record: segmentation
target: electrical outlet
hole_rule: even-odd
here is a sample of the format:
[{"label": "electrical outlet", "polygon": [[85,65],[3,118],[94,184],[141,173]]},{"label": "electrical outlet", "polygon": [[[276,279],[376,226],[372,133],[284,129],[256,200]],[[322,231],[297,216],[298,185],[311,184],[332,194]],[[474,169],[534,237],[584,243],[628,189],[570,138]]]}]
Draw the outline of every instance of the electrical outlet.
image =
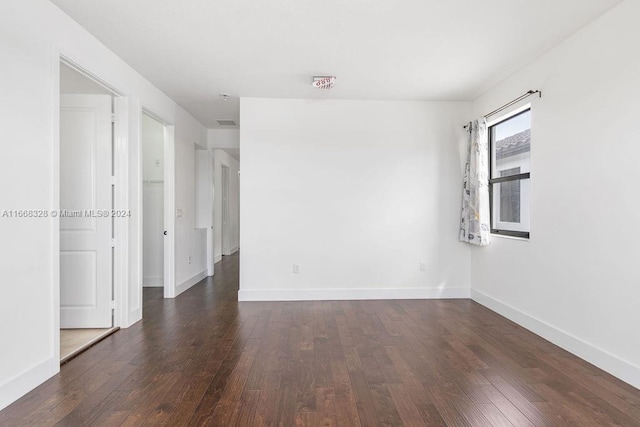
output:
[{"label": "electrical outlet", "polygon": [[421,272],[422,271],[426,271],[426,263],[424,262],[420,262],[419,267]]},{"label": "electrical outlet", "polygon": [[191,264],[192,259],[190,255],[187,260],[188,260],[188,264]]},{"label": "electrical outlet", "polygon": [[295,264],[293,264],[293,273],[298,274],[299,272],[299,265]]}]

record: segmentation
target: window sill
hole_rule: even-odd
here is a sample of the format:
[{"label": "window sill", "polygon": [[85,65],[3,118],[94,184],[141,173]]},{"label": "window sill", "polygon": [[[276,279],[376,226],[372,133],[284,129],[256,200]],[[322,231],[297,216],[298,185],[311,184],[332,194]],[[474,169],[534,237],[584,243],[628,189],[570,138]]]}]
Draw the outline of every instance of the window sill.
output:
[{"label": "window sill", "polygon": [[500,234],[496,234],[492,233],[491,236],[491,238],[497,237],[496,238],[512,240],[523,241],[528,242],[532,239],[529,237],[530,238],[512,236]]}]

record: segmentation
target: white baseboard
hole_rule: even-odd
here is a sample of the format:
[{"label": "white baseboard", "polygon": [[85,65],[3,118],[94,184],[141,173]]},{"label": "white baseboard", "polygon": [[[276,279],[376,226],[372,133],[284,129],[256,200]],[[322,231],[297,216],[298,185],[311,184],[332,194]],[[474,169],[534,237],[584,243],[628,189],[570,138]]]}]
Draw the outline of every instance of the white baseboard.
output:
[{"label": "white baseboard", "polygon": [[162,277],[144,277],[143,280],[143,287],[163,287],[164,285],[164,278]]},{"label": "white baseboard", "polygon": [[176,297],[196,284],[207,277],[207,269],[205,269],[188,279],[180,283],[176,287]]},{"label": "white baseboard", "polygon": [[52,357],[43,361],[32,368],[14,377],[0,386],[0,410],[3,409],[59,372],[60,361]]},{"label": "white baseboard", "polygon": [[346,289],[308,289],[304,290],[292,289],[270,290],[239,290],[238,295],[239,301],[298,301],[321,300],[363,300],[386,299],[451,299],[470,298],[470,288],[428,288],[424,289],[420,288],[412,288],[390,289],[386,288],[376,289]]},{"label": "white baseboard", "polygon": [[532,316],[528,315],[509,305],[477,290],[471,290],[471,299],[520,325],[551,342],[635,387],[640,389],[640,367],[609,353],[585,341]]},{"label": "white baseboard", "polygon": [[223,253],[223,255],[227,256],[232,255],[238,251],[240,247],[236,246],[232,248],[226,253]]},{"label": "white baseboard", "polygon": [[222,256],[220,253],[219,255],[215,255],[214,258],[214,264],[222,260]]}]

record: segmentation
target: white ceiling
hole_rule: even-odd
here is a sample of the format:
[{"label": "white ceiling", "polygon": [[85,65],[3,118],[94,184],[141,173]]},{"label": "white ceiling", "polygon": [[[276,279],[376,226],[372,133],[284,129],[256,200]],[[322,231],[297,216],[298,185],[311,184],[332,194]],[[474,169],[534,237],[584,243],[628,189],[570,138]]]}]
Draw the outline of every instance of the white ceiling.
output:
[{"label": "white ceiling", "polygon": [[[413,100],[472,100],[621,1],[617,0],[403,0],[182,0],[51,0],[149,80],[210,128],[220,128],[215,119],[239,119],[239,97],[319,98]],[[336,87],[330,91],[312,89],[312,75],[336,75]],[[226,102],[219,99],[218,93],[229,93],[232,98]]]}]

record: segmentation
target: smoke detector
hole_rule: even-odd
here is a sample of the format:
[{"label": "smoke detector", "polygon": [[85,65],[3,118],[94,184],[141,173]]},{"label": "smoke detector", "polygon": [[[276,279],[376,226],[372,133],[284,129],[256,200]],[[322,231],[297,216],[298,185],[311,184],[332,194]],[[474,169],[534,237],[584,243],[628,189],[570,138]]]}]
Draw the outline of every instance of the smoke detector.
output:
[{"label": "smoke detector", "polygon": [[228,101],[230,97],[230,95],[225,93],[221,93],[218,95],[220,99],[224,101]]},{"label": "smoke detector", "polygon": [[314,88],[321,89],[329,89],[333,88],[335,83],[336,77],[334,76],[314,76],[313,79],[312,85]]}]

